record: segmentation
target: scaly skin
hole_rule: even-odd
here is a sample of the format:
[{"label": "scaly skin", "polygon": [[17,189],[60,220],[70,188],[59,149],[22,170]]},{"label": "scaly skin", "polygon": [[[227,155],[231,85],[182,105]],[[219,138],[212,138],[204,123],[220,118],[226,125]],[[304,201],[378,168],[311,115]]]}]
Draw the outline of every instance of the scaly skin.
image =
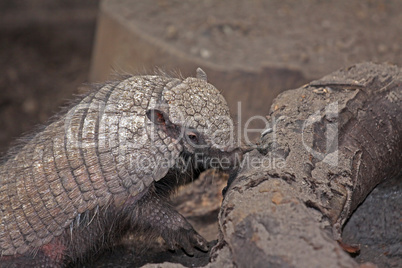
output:
[{"label": "scaly skin", "polygon": [[[111,243],[129,231],[148,234],[152,237],[162,236],[171,248],[181,247],[191,254],[194,246],[206,251],[206,242],[191,226],[186,220],[166,203],[170,191],[178,184],[192,178],[189,174],[199,166],[194,160],[201,156],[222,158],[231,155],[235,152],[231,143],[233,124],[226,101],[216,88],[206,82],[206,75],[199,69],[197,78],[178,79],[161,76],[135,76],[105,85],[87,95],[76,105],[27,142],[18,152],[9,155],[0,168],[0,267],[33,267],[43,265],[47,267],[61,267],[70,262],[84,259],[86,255]],[[170,185],[164,188],[159,185]]]}]

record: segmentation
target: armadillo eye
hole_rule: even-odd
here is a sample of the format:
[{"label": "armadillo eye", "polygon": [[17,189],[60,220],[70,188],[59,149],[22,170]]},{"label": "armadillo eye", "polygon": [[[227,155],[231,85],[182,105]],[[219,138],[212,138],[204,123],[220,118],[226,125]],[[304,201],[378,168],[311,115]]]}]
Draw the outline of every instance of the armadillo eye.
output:
[{"label": "armadillo eye", "polygon": [[187,134],[189,139],[192,143],[197,144],[198,142],[198,137],[195,133],[191,132]]}]

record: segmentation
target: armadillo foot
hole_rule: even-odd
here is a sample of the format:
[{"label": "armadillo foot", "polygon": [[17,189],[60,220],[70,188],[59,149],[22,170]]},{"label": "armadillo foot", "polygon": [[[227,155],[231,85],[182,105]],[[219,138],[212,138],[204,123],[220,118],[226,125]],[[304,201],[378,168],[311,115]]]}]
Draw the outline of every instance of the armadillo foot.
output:
[{"label": "armadillo foot", "polygon": [[148,226],[147,230],[151,230],[154,234],[159,235],[164,239],[168,247],[173,250],[181,247],[188,255],[194,255],[194,248],[197,248],[203,251],[208,251],[207,241],[195,231],[189,222],[180,214],[176,211],[164,200],[155,194],[151,192],[144,197],[136,207],[133,219],[134,226]]},{"label": "armadillo foot", "polygon": [[[173,249],[181,248],[190,256],[194,255],[194,248],[198,248],[202,251],[208,251],[209,247],[208,246],[208,242],[192,228],[192,227],[183,217],[183,226],[179,226],[176,225],[174,229],[167,230],[161,234],[162,237],[165,241],[170,249],[175,250]],[[182,215],[177,213],[179,217]]]}]

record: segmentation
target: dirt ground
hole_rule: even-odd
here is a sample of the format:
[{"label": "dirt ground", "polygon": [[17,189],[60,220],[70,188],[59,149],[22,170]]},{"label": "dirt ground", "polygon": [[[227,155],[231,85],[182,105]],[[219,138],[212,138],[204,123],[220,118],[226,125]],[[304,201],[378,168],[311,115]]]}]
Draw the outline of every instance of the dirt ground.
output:
[{"label": "dirt ground", "polygon": [[[237,6],[228,1],[203,1],[202,3],[217,12],[212,15],[200,13],[194,10],[194,1],[161,1],[153,8],[148,7],[147,12],[141,12],[141,5],[150,5],[143,2],[131,14],[144,22],[144,29],[153,35],[163,37],[167,42],[192,55],[231,67],[241,65],[251,68],[264,65],[277,64],[303,69],[307,76],[317,78],[343,66],[359,61],[363,58],[370,58],[375,61],[388,61],[402,66],[402,1],[351,1],[334,9],[325,1],[306,1],[304,5],[281,4],[281,1],[250,1],[251,5],[245,6],[245,1]],[[38,124],[43,124],[75,95],[86,90],[78,88],[81,84],[87,82],[96,23],[98,0],[55,1],[51,0],[8,0],[0,2],[0,150],[3,155],[15,139],[30,131]],[[387,260],[387,251],[382,252],[379,244],[366,249],[372,254],[366,258],[359,257],[361,262],[374,259],[375,255],[381,254],[383,266],[397,267],[397,263]],[[193,23],[188,27],[191,31],[181,31],[178,11],[194,17]],[[382,187],[389,190],[382,195],[385,198],[395,192],[400,195],[400,183],[392,187]],[[351,241],[364,241],[368,237],[356,235],[349,227]],[[299,40],[301,35],[311,36],[306,43],[301,44]],[[287,17],[285,24],[275,24],[275,19]],[[360,22],[359,26],[345,32],[353,22]],[[362,222],[354,218],[349,222],[361,226]],[[293,25],[301,25],[302,31],[293,30]],[[396,245],[392,250],[398,254],[402,251]],[[256,18],[266,16],[268,21],[261,22]],[[167,11],[164,16],[159,13],[160,7]],[[376,42],[366,41],[374,35]],[[376,230],[380,233],[384,226],[379,226]],[[396,198],[398,209],[401,198]],[[236,42],[240,37],[244,37],[241,42]],[[338,52],[342,52],[343,57],[338,57]],[[386,237],[395,242],[395,237]],[[367,208],[363,215],[371,211]],[[206,260],[204,255],[200,263]],[[269,2],[269,9],[264,5]],[[288,42],[290,37],[295,42]],[[186,264],[192,266],[191,260]]]}]

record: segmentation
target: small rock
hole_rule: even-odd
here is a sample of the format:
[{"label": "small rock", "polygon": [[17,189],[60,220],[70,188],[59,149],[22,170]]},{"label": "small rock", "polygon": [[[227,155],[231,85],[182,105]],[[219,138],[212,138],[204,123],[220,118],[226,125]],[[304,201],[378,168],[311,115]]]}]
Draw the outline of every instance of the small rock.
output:
[{"label": "small rock", "polygon": [[177,39],[178,37],[178,32],[177,28],[173,25],[168,25],[170,26],[167,26],[165,33],[166,38],[172,40]]},{"label": "small rock", "polygon": [[206,59],[209,58],[210,58],[211,54],[209,50],[205,49],[201,49],[200,52],[201,57]]},{"label": "small rock", "polygon": [[387,46],[384,44],[379,44],[377,49],[379,53],[386,53],[388,50]]},{"label": "small rock", "polygon": [[272,199],[271,199],[273,203],[277,205],[281,203],[283,199],[283,195],[279,192],[275,192],[273,195]]},{"label": "small rock", "polygon": [[35,113],[37,111],[38,105],[36,100],[31,98],[32,99],[28,99],[23,102],[22,107],[23,111],[29,114]]}]

